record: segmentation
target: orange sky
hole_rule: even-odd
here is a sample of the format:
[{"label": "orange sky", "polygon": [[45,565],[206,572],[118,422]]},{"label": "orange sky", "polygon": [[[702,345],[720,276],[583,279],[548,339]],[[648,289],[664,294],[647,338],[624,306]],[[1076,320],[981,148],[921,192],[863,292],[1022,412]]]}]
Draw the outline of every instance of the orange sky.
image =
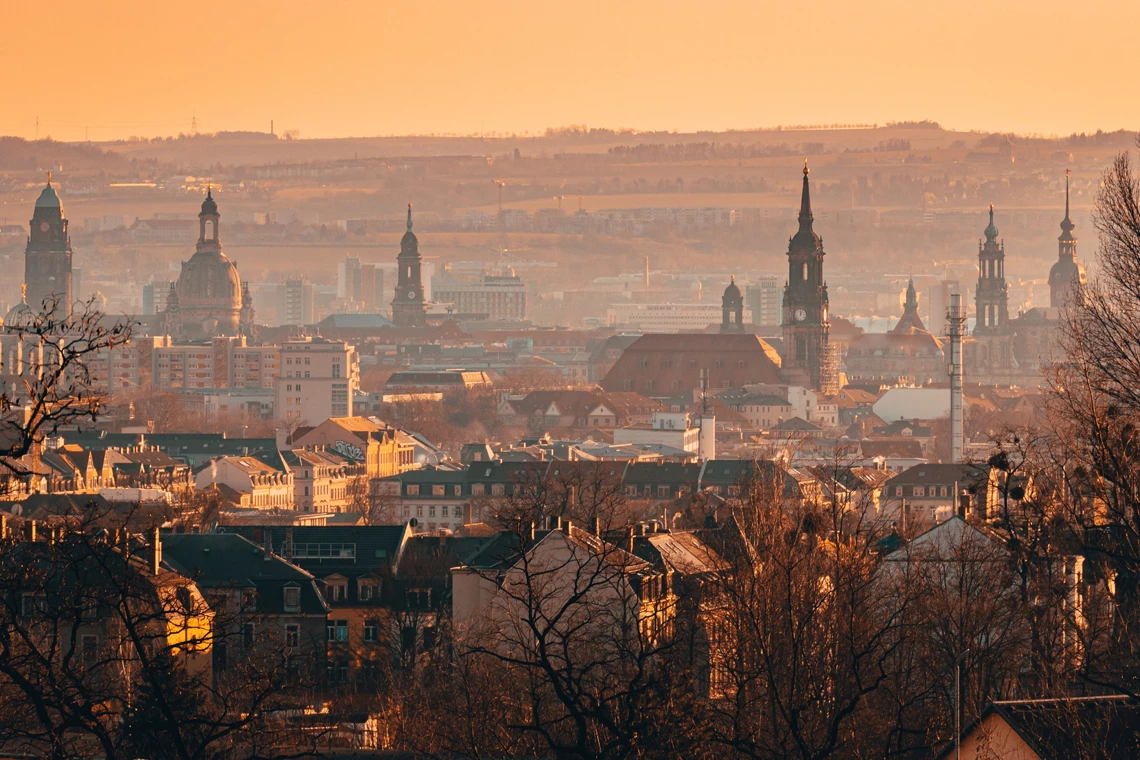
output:
[{"label": "orange sky", "polygon": [[92,140],[186,132],[195,113],[200,131],[227,129],[299,129],[303,137],[421,133],[519,132],[569,124],[680,130],[931,118],[953,127],[1052,133],[1140,127],[1140,102],[1133,83],[1140,57],[1133,38],[1140,25],[1140,1],[1054,0],[805,0],[774,3],[757,0],[581,0],[557,3],[540,0],[237,0],[218,2],[173,0],[6,0],[0,54],[3,79],[0,133],[34,137],[39,116],[39,136],[83,140],[86,124]]}]

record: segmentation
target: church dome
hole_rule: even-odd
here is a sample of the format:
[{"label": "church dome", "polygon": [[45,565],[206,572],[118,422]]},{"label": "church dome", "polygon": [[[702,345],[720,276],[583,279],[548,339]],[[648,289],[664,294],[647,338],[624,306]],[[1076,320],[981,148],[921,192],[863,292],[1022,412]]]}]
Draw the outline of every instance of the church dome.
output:
[{"label": "church dome", "polygon": [[35,324],[37,316],[27,303],[25,296],[21,301],[10,309],[4,318],[4,326],[9,329],[17,329],[28,328]]},{"label": "church dome", "polygon": [[47,209],[58,209],[62,214],[62,204],[54,188],[49,182],[42,191],[35,204],[36,209],[46,208]]},{"label": "church dome", "polygon": [[222,252],[214,250],[204,250],[194,254],[191,259],[183,264],[177,287],[179,302],[182,307],[198,305],[206,305],[237,309],[241,307],[241,282],[235,265]]}]

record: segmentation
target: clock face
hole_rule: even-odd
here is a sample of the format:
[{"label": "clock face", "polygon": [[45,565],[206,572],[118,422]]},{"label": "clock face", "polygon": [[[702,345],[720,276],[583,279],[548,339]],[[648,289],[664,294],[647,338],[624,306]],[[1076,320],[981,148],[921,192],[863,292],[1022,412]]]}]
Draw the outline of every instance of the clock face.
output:
[{"label": "clock face", "polygon": [[795,319],[801,322],[805,320],[807,315],[806,312],[803,308],[798,308],[795,313]]},{"label": "clock face", "polygon": [[42,232],[48,232],[50,228],[48,221],[44,221],[40,223],[39,227]]},{"label": "clock face", "polygon": [[411,300],[415,299],[416,295],[415,291],[409,291],[407,295],[408,299]]}]

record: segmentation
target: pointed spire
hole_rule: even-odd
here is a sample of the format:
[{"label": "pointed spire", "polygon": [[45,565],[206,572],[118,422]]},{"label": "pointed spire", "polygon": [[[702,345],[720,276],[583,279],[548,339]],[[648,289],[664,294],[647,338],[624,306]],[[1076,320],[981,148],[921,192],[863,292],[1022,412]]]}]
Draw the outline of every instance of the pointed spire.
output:
[{"label": "pointed spire", "polygon": [[412,230],[413,225],[412,218],[412,205],[410,201],[407,210],[407,220],[406,227],[409,234]]},{"label": "pointed spire", "polygon": [[49,170],[47,173],[47,184],[50,188],[51,184],[51,180],[52,172]]},{"label": "pointed spire", "polygon": [[1075,242],[1075,237],[1071,234],[1075,228],[1075,224],[1071,221],[1070,214],[1070,170],[1066,168],[1065,203],[1065,215],[1060,225],[1062,233],[1059,237],[1059,241],[1064,242]]},{"label": "pointed spire", "polygon": [[809,178],[808,158],[804,159],[802,194],[801,199],[801,206],[799,214],[799,219],[802,230],[806,227],[810,229],[813,218],[810,201]]},{"label": "pointed spire", "polygon": [[208,188],[207,199],[212,199],[212,183],[208,183]]}]

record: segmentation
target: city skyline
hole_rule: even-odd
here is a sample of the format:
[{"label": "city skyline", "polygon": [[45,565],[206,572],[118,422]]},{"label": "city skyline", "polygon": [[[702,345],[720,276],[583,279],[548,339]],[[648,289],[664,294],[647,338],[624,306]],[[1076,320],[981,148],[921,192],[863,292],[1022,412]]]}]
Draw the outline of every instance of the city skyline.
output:
[{"label": "city skyline", "polygon": [[[508,1],[477,9],[463,4],[382,6],[357,2],[341,3],[334,14],[295,1],[277,4],[270,13],[255,4],[230,6],[223,15],[180,1],[159,5],[119,1],[108,11],[64,0],[55,4],[51,45],[34,33],[14,38],[0,51],[0,65],[17,72],[37,60],[34,76],[13,77],[0,127],[3,134],[73,140],[172,135],[198,130],[298,130],[302,138],[356,135],[526,133],[572,124],[645,130],[724,130],[791,124],[874,123],[928,118],[956,128],[1053,134],[1126,128],[1140,123],[1140,105],[1117,95],[1112,72],[1130,64],[1128,31],[1140,18],[1140,8],[1121,2],[1098,3],[1078,14],[1063,2],[1016,3],[997,9],[975,2],[958,3],[954,11],[882,0],[856,6],[825,0],[809,9],[726,0],[702,7],[700,15],[679,2],[561,7]],[[34,29],[42,25],[41,10],[26,3],[9,9],[11,28]],[[154,43],[140,34],[161,29],[169,31]]]}]

